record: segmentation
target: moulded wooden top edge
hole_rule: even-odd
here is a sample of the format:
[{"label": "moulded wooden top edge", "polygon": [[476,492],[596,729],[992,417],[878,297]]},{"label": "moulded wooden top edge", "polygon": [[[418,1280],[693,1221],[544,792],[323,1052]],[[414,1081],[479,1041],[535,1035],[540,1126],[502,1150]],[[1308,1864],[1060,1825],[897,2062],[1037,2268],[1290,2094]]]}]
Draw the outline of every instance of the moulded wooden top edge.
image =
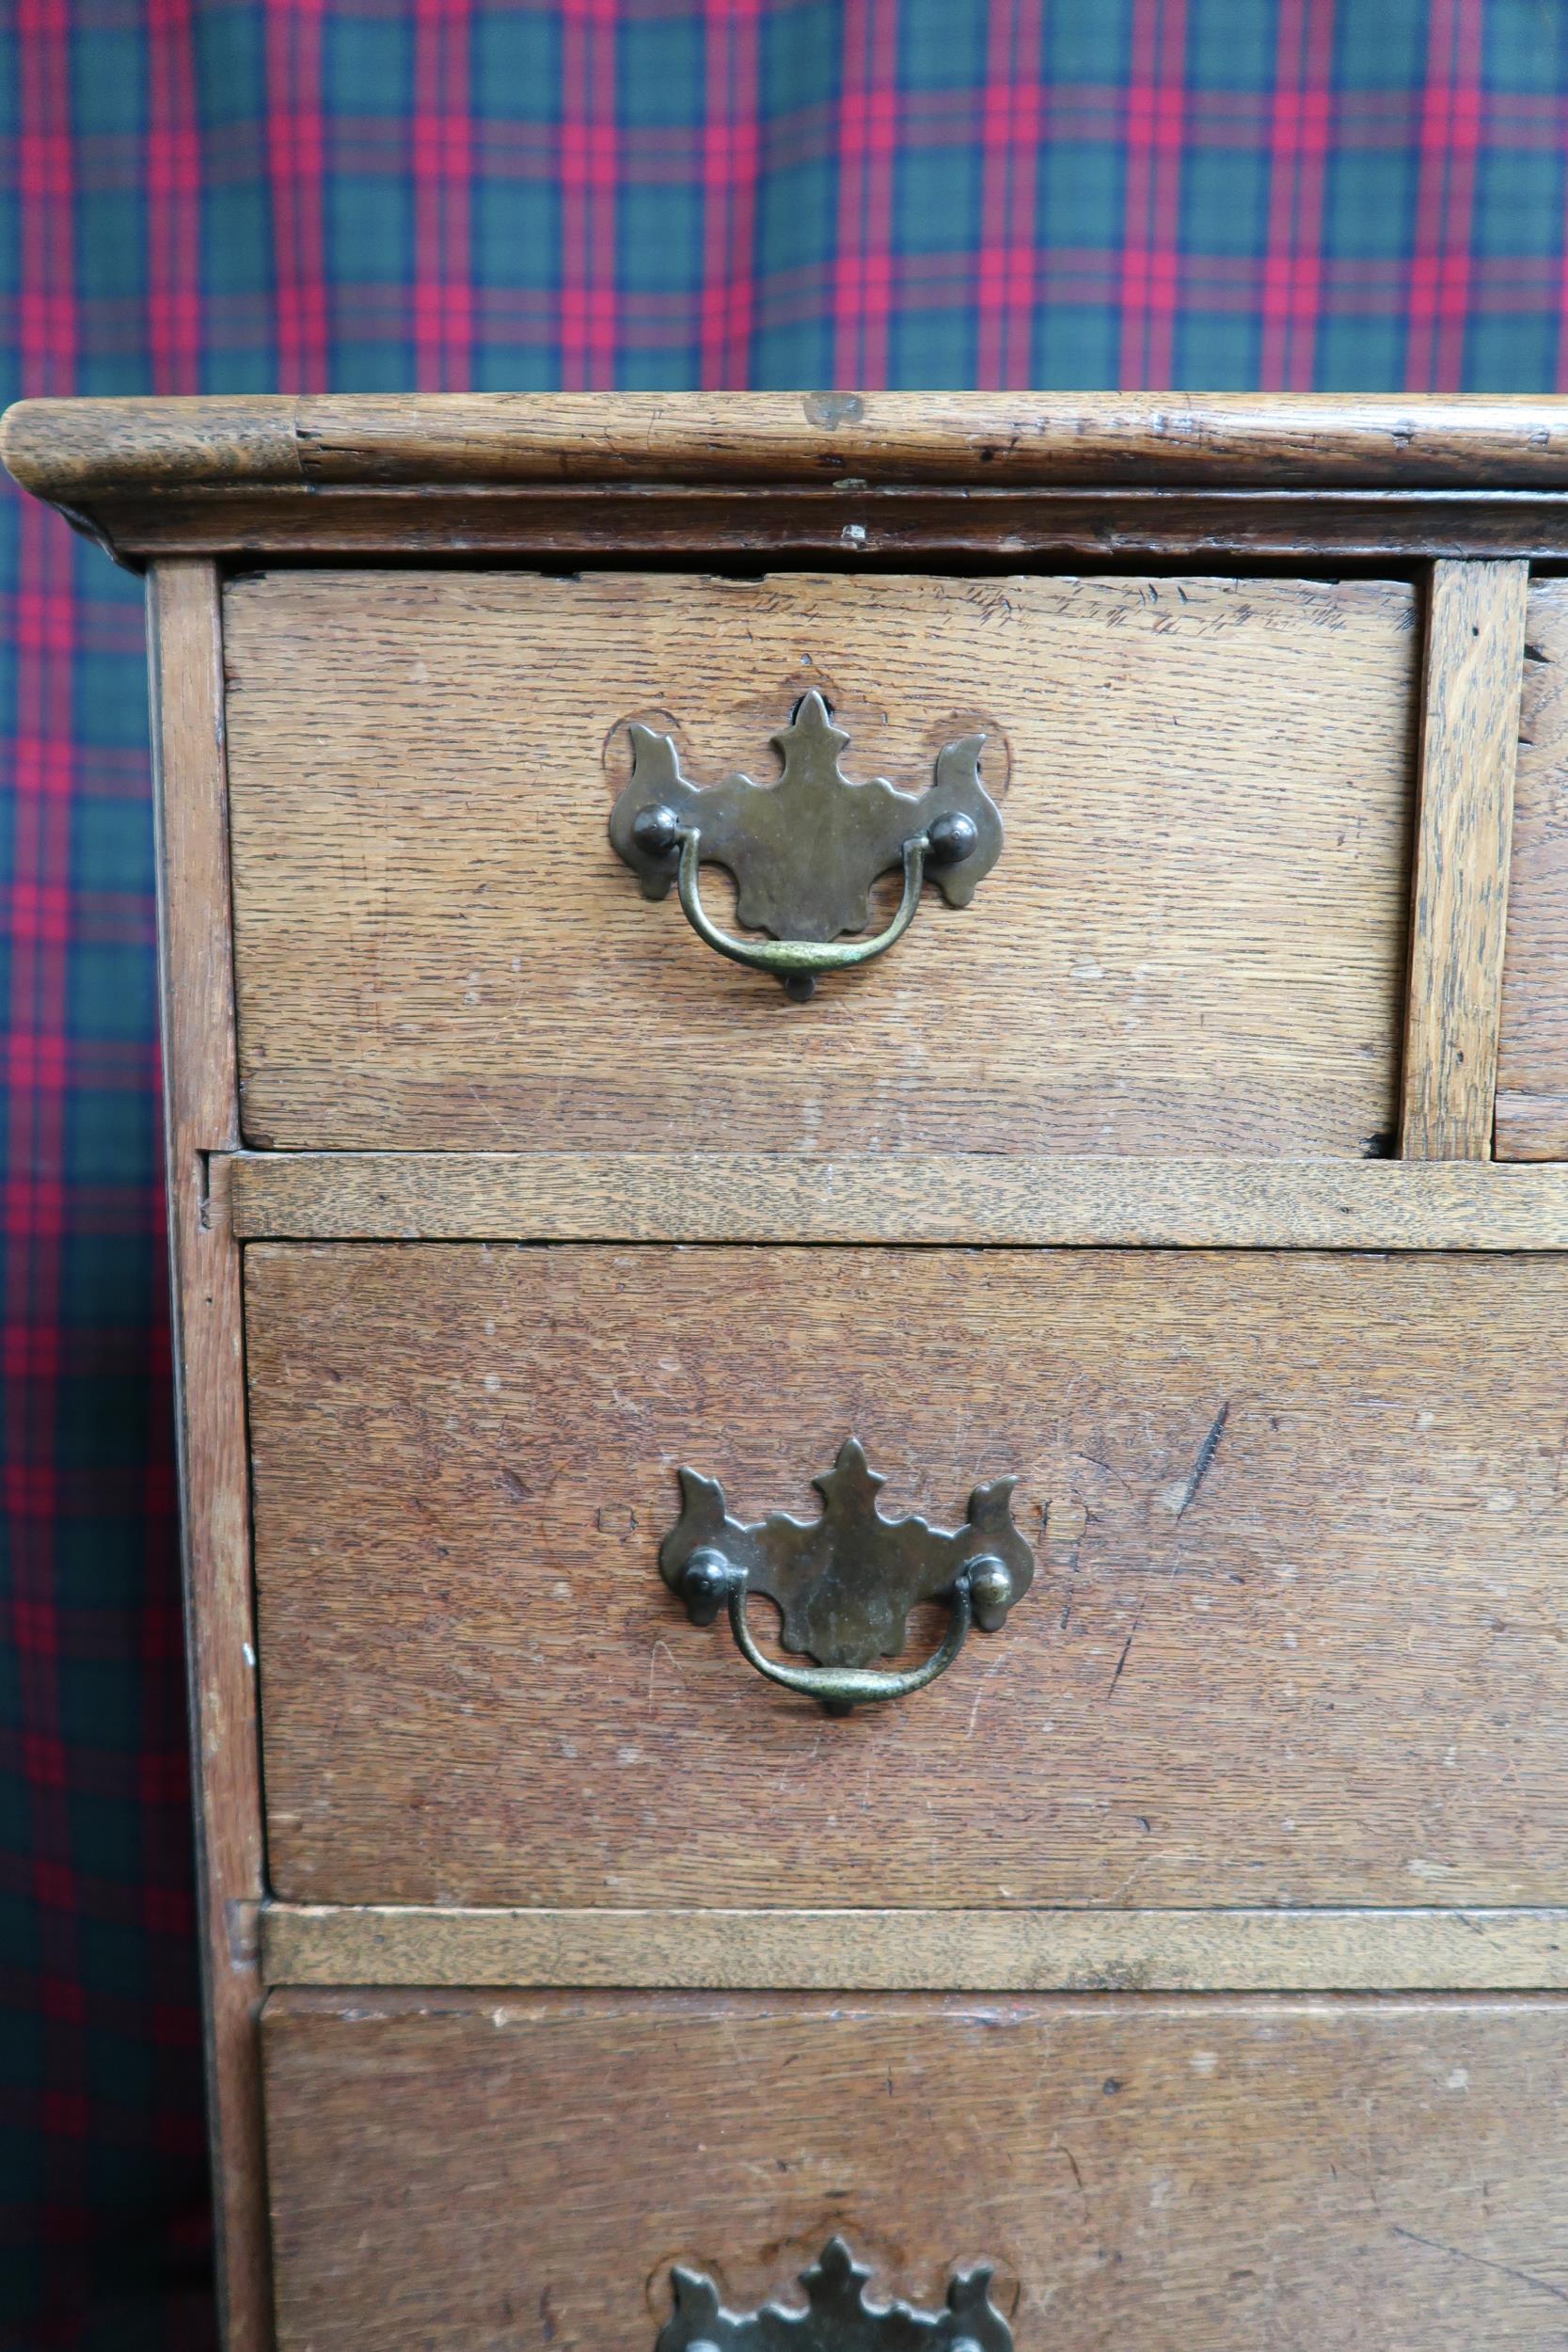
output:
[{"label": "moulded wooden top edge", "polygon": [[1568,488],[1568,398],[1480,396],[1210,395],[1173,393],[643,393],[272,396],[21,401],[0,426],[0,455],[22,486],[67,508],[149,492],[412,484],[779,484],[1164,486]]}]

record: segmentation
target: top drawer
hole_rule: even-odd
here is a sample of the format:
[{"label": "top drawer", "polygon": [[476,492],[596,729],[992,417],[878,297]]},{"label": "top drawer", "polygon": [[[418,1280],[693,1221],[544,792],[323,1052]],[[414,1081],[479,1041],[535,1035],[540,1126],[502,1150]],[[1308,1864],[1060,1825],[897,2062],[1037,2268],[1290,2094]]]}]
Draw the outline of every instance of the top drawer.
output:
[{"label": "top drawer", "polygon": [[[1395,1124],[1418,670],[1415,590],[1396,581],[783,576],[768,578],[312,571],[235,580],[224,607],[241,1072],[245,1139],[277,1147],[1323,1154],[1376,1152]],[[982,778],[1006,818],[1001,860],[961,912],[928,887],[913,928],[883,959],[825,980],[806,1006],[699,943],[673,898],[649,905],[609,843],[607,815],[631,771],[629,720],[673,737],[689,781],[778,774],[771,739],[814,686],[848,737],[843,773],[923,790],[944,744],[983,730]],[[728,877],[705,865],[703,900],[733,928]],[[899,893],[891,875],[873,897],[873,922],[884,922]]]}]

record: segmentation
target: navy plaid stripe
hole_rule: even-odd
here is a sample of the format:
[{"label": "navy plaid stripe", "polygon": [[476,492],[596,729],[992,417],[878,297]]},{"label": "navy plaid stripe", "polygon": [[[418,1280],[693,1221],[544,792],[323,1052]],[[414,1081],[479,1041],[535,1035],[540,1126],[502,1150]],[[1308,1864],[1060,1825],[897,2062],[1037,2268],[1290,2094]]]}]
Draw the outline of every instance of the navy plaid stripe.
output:
[{"label": "navy plaid stripe", "polygon": [[[1568,10],[1540,0],[13,0],[15,74],[0,87],[0,358],[7,393],[319,389],[1021,385],[1543,390],[1568,385]],[[5,1614],[0,1711],[0,2346],[178,2350],[211,2341],[200,2279],[202,2191],[157,1149],[145,710],[138,590],[51,516],[0,505],[0,723],[8,746],[0,844],[5,1217],[0,1222],[0,1483]]]}]

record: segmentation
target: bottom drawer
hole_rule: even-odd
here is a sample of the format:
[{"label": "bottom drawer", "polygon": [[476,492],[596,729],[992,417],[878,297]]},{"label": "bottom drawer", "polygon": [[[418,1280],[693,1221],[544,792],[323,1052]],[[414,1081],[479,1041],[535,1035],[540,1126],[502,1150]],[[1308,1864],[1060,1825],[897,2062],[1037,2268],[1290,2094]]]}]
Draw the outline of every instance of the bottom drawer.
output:
[{"label": "bottom drawer", "polygon": [[868,2293],[942,2309],[949,2272],[989,2261],[1020,2352],[1249,2352],[1286,2345],[1354,2352],[1562,2344],[1568,2327],[1568,2008],[1560,2001],[886,1997],[287,1993],[273,1995],[263,2020],[281,2352],[650,2351],[670,2313],[673,2264],[708,2273],[732,2311],[799,2296],[795,2279],[835,2234],[875,2273]]}]

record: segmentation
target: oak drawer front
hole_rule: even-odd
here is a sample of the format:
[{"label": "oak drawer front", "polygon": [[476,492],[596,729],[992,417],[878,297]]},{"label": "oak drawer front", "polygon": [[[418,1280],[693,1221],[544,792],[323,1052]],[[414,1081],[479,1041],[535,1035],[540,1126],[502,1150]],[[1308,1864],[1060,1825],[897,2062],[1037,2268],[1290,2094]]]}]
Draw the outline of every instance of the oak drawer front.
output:
[{"label": "oak drawer front", "polygon": [[1333,2352],[1419,2344],[1425,2352],[1560,2344],[1568,2280],[1560,2185],[1568,2161],[1568,2015],[1560,2003],[881,1999],[863,2002],[791,1997],[322,1994],[274,1996],[263,2022],[280,2352],[467,2352],[546,2342],[558,2352],[650,2352],[672,2310],[673,2264],[712,2279],[733,2312],[802,2300],[795,2280],[836,2234],[874,2274],[868,2294],[941,2311],[951,2272],[994,2264],[991,2296],[1021,2346],[1084,2352],[1112,2344],[1193,2352],[1259,2352],[1286,2343]]},{"label": "oak drawer front", "polygon": [[[1464,1905],[1561,1902],[1568,1819],[1561,1336],[1568,1314],[1568,1259],[1194,1252],[253,1245],[246,1252],[247,1343],[272,1885],[285,1900],[622,1906]],[[838,1723],[757,1677],[720,1625],[695,1629],[659,1576],[657,1548],[678,1515],[677,1465],[718,1478],[740,1516],[814,1511],[812,1484],[852,1433],[888,1483],[879,1507],[954,1524],[975,1484],[1016,1474],[1015,1515],[1039,1563],[1032,1591],[928,1690]]]},{"label": "oak drawer front", "polygon": [[1498,1158],[1568,1160],[1568,580],[1535,580],[1529,589],[1513,815],[1512,872],[1497,1074],[1496,1148]]},{"label": "oak drawer front", "polygon": [[[800,1152],[1365,1153],[1395,1127],[1418,659],[1414,587],[1386,580],[649,577],[280,572],[230,584],[224,617],[243,1122],[247,1139],[293,1148],[718,1148]],[[672,735],[692,783],[777,773],[770,739],[814,686],[848,736],[843,773],[923,790],[945,744],[984,730],[981,773],[1006,819],[1001,859],[960,910],[928,888],[911,932],[879,962],[825,979],[809,1007],[708,952],[671,901],[650,906],[608,841],[607,817],[630,771],[628,720]],[[734,896],[708,865],[702,892],[721,919]]]}]

